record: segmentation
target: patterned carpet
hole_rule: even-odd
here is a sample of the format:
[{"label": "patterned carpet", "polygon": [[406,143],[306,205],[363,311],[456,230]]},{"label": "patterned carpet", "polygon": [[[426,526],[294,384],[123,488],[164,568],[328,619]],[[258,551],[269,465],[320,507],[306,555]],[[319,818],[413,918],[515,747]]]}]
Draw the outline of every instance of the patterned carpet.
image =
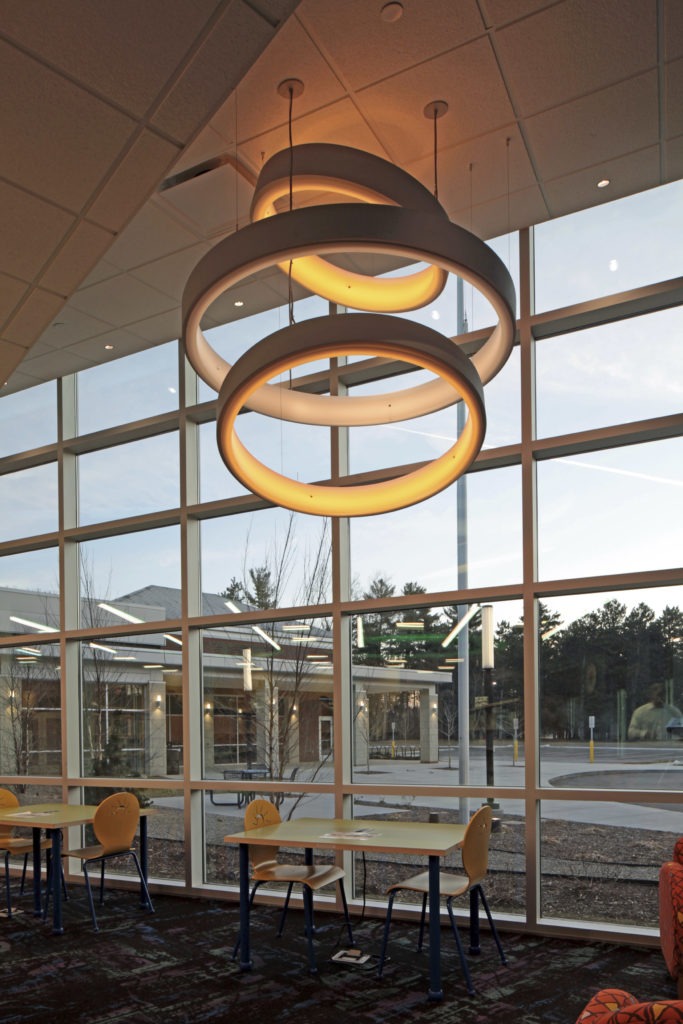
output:
[{"label": "patterned carpet", "polygon": [[[155,896],[156,915],[139,910],[134,894],[110,891],[100,917],[101,932],[93,933],[82,890],[75,889],[64,913],[65,933],[60,937],[32,916],[26,896],[12,921],[0,917],[0,1021],[4,1024],[51,1022],[62,1024],[159,1024],[232,1021],[236,1024],[267,1024],[298,1021],[304,1024],[398,1024],[427,1021],[437,1024],[557,1024],[573,1024],[588,999],[603,986],[624,988],[641,999],[675,997],[659,951],[501,933],[509,964],[501,965],[490,935],[482,929],[482,955],[470,960],[476,996],[466,994],[450,933],[443,931],[444,999],[440,1004],[427,1001],[427,955],[415,953],[417,926],[395,922],[383,979],[377,979],[372,959],[366,968],[338,966],[329,959],[344,942],[345,935],[337,916],[316,914],[319,975],[308,974],[302,913],[290,910],[283,939],[275,938],[276,910],[263,906],[254,908],[252,932],[253,972],[243,973],[229,960],[237,931],[238,915],[236,905],[168,896]],[[378,952],[382,922],[365,920],[356,929],[356,943],[366,952]]]}]

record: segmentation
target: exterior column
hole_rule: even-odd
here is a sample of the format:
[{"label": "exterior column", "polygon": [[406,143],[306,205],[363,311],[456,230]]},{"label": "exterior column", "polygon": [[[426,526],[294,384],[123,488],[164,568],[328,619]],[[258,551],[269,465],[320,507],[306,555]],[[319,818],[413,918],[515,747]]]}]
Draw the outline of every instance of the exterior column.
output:
[{"label": "exterior column", "polygon": [[438,762],[438,698],[435,685],[420,689],[420,760],[424,763]]}]

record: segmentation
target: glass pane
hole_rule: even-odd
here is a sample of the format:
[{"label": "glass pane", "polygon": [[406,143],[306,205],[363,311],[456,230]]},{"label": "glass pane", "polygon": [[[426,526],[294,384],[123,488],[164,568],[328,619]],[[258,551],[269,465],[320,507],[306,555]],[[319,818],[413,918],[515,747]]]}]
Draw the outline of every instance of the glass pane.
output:
[{"label": "glass pane", "polygon": [[[167,527],[84,542],[79,545],[82,604],[81,609],[83,627],[92,627],[132,620],[127,616],[132,615],[135,622],[150,621],[180,617],[180,540],[178,527]],[[102,620],[101,602],[108,604],[111,618]],[[119,612],[112,612],[111,607],[116,607]]]},{"label": "glass pane", "polygon": [[654,806],[645,796],[642,804],[544,801],[541,805],[541,913],[544,918],[651,928],[658,922],[658,874],[662,863],[671,860],[674,846],[683,826],[683,803]]},{"label": "glass pane", "polygon": [[182,642],[175,634],[147,634],[143,636],[123,636],[80,642],[83,775],[113,777],[162,777],[182,772]]},{"label": "glass pane", "polygon": [[[252,413],[247,413],[238,417],[237,435],[249,452],[262,463],[283,475],[299,481],[315,482],[330,477],[330,437],[328,428],[300,424]],[[215,422],[200,426],[200,501],[210,501],[247,493],[246,489],[230,472],[221,457],[217,447]]]},{"label": "glass pane", "polygon": [[58,487],[57,462],[30,468],[0,476],[0,506],[3,512],[0,522],[0,541],[9,540],[56,531],[58,527]]},{"label": "glass pane", "polygon": [[539,637],[541,772],[542,783],[563,788],[676,790],[683,788],[680,741],[683,736],[683,587],[572,596],[545,601],[541,605]]},{"label": "glass pane", "polygon": [[[0,587],[15,590],[24,590],[34,595],[38,592],[45,595],[55,596],[59,588],[59,568],[58,549],[54,547],[12,555],[7,555],[0,558]],[[58,622],[58,607],[54,612],[57,616],[53,621]],[[50,622],[54,616],[51,610]],[[43,618],[43,624],[47,619]]]},{"label": "glass pane", "polygon": [[51,381],[16,393],[5,395],[0,400],[0,457],[31,449],[56,442],[57,438],[57,393],[55,381]]},{"label": "glass pane", "polygon": [[[521,510],[521,472],[519,467],[507,467],[468,474],[449,488],[429,500],[403,510],[383,515],[353,519],[350,524],[354,594],[368,590],[369,582],[379,575],[388,581],[392,593],[400,593],[400,587],[411,580],[431,591],[447,590],[467,586],[476,587],[516,582],[522,577]],[[458,501],[466,524],[459,535]]]},{"label": "glass pane", "polygon": [[[525,836],[523,803],[519,801],[501,801],[494,810],[494,824],[489,843],[489,870],[483,886],[494,920],[500,913],[523,916],[525,911]],[[353,817],[365,823],[369,820],[436,822],[443,824],[458,824],[468,821],[482,803],[480,798],[458,798],[445,791],[443,797],[426,797],[403,795],[389,791],[380,795],[354,797]],[[354,857],[354,898],[385,901],[387,887],[428,868],[427,859],[399,853],[368,853]],[[457,850],[444,859],[443,867],[451,872],[462,873],[462,856]],[[422,899],[417,894],[404,891],[397,896],[395,907],[411,905],[416,909]],[[469,897],[453,901],[454,912],[469,919]],[[481,929],[482,950],[490,944],[491,956],[497,956],[490,932]],[[450,947],[457,957],[451,934],[444,930],[442,940],[442,952],[447,954]],[[415,918],[416,940],[419,921]],[[391,956],[391,938],[388,951]]]},{"label": "glass pane", "polygon": [[368,775],[383,774],[383,782],[401,787],[416,785],[474,785],[517,786],[523,783],[519,741],[523,733],[522,628],[518,603],[499,603],[491,607],[493,646],[493,666],[482,667],[482,609],[481,605],[424,608],[359,615],[353,618],[353,780],[366,781]]},{"label": "glass pane", "polygon": [[[243,786],[235,801],[241,808],[262,782],[331,782],[333,765],[332,634],[330,623],[322,618],[273,623],[234,625],[203,631],[202,679],[204,778],[253,784],[253,790]],[[279,807],[283,797],[276,793],[272,798]]]},{"label": "glass pane", "polygon": [[179,468],[178,435],[173,432],[142,440],[81,455],[78,461],[79,491],[79,517],[81,525],[154,512],[159,510],[179,507]]},{"label": "glass pane", "polygon": [[[286,305],[278,306],[250,316],[243,315],[248,305],[240,308],[243,318],[203,331],[210,345],[223,359],[232,364],[255,344],[270,334],[286,327],[289,323],[289,311]],[[297,301],[294,305],[295,322],[329,314],[329,303],[318,296],[311,296]],[[199,401],[208,401],[216,398],[216,392],[200,379],[199,384]],[[304,367],[298,368],[297,373],[310,373],[325,366],[325,362],[309,363]],[[223,296],[219,301],[224,308],[231,299]],[[215,305],[208,310],[211,317]],[[283,274],[284,288],[286,289],[286,278]],[[236,300],[238,289],[234,289]]]},{"label": "glass pane", "polygon": [[683,491],[678,467],[683,466],[683,441],[677,438],[549,460],[538,463],[539,578],[550,579],[671,567],[673,552],[680,551],[680,526],[683,513]]},{"label": "glass pane", "polygon": [[146,418],[178,408],[178,366],[177,343],[171,342],[78,372],[78,415],[79,433],[83,434],[124,423]]},{"label": "glass pane", "polygon": [[540,312],[627,290],[680,275],[680,238],[683,231],[683,183],[678,181],[665,186],[545,222],[535,227],[536,310]]},{"label": "glass pane", "polygon": [[330,599],[330,533],[328,520],[296,514],[280,509],[267,509],[259,512],[203,521],[201,525],[203,612],[211,614],[225,613],[225,600],[231,598],[247,606],[264,608],[304,606],[325,603]]},{"label": "glass pane", "polygon": [[61,771],[61,723],[60,656],[59,644],[32,642],[26,645],[0,649],[0,775],[58,775]]},{"label": "glass pane", "polygon": [[680,382],[683,378],[683,349],[680,344],[682,309],[673,309],[536,342],[537,433],[539,437],[603,427],[618,423],[678,413],[681,407]]}]

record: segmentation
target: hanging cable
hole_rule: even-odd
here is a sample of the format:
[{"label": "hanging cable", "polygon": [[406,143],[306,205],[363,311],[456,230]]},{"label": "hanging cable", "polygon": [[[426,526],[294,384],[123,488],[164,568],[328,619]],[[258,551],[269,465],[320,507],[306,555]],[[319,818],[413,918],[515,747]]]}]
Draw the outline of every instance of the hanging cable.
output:
[{"label": "hanging cable", "polygon": [[508,261],[507,265],[509,272],[511,269],[511,217],[510,194],[510,147],[511,137],[506,137],[506,180],[507,202],[507,225],[508,247]]}]

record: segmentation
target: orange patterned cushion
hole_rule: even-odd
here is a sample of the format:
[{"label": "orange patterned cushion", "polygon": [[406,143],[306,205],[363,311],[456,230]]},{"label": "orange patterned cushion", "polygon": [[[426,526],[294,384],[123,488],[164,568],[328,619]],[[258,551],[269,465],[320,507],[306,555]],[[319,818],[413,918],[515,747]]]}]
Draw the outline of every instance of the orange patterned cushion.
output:
[{"label": "orange patterned cushion", "polygon": [[683,1024],[683,1001],[672,1001],[666,1000],[640,1003],[630,994],[622,990],[612,989],[604,989],[597,993],[584,1009],[578,1018],[576,1024]]},{"label": "orange patterned cushion", "polygon": [[[677,978],[681,972],[683,960],[683,863],[671,861],[662,865],[659,874],[659,911],[660,941],[663,955],[669,972],[673,978]],[[673,855],[677,855],[679,846],[683,849],[683,842],[679,840]]]}]

